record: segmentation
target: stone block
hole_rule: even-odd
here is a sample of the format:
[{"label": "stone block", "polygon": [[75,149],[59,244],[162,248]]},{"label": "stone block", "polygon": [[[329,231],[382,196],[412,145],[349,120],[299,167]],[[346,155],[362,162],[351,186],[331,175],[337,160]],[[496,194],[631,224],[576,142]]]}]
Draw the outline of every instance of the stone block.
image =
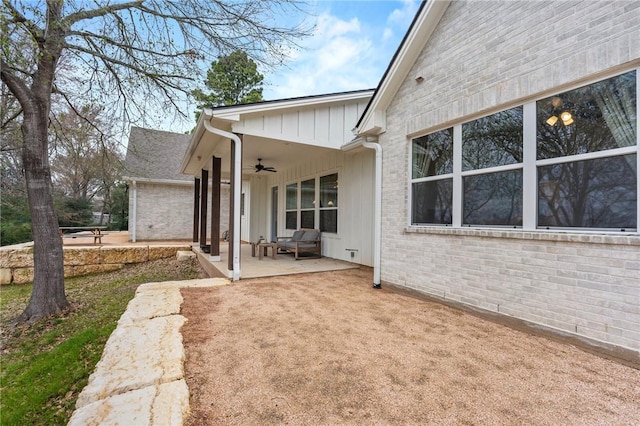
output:
[{"label": "stone block", "polygon": [[178,314],[183,300],[181,293],[178,287],[170,288],[160,288],[153,286],[142,285],[137,289],[135,298],[130,301],[125,312],[118,321],[118,325],[136,324],[143,320],[149,320],[155,318]]},{"label": "stone block", "polygon": [[99,425],[151,425],[151,413],[153,404],[157,391],[155,386],[151,386],[140,389],[138,389],[97,400],[87,405],[78,408],[73,414],[68,424],[70,426]]},{"label": "stone block", "polygon": [[101,263],[122,264],[141,263],[149,260],[149,251],[147,246],[122,246],[120,247],[101,247],[100,250]]},{"label": "stone block", "polygon": [[149,246],[149,260],[151,261],[160,259],[169,258],[175,256],[177,251],[186,250],[190,250],[190,246],[179,246]]},{"label": "stone block", "polygon": [[13,269],[13,284],[23,284],[33,282],[34,278],[34,268],[30,267],[31,268],[17,268]]},{"label": "stone block", "polygon": [[0,268],[0,285],[6,285],[11,283],[12,279],[12,272],[10,268]]},{"label": "stone block", "polygon": [[181,250],[176,252],[176,257],[178,261],[182,261],[191,259],[196,257],[195,253],[191,251],[185,251]]},{"label": "stone block", "polygon": [[33,247],[28,247],[26,248],[6,249],[0,250],[0,268],[21,268],[33,266]]},{"label": "stone block", "polygon": [[142,321],[138,323],[118,326],[108,339],[101,358],[87,384],[79,396],[76,405],[78,409],[101,399],[119,394],[184,378],[184,350],[180,330],[186,319],[179,314]]},{"label": "stone block", "polygon": [[151,416],[154,426],[167,425],[180,425],[184,424],[185,419],[189,412],[189,391],[185,380],[178,380],[167,383],[164,383],[158,386],[157,393],[153,403]]},{"label": "stone block", "polygon": [[79,265],[96,264],[100,263],[100,251],[98,247],[64,247],[64,265],[74,266]]}]

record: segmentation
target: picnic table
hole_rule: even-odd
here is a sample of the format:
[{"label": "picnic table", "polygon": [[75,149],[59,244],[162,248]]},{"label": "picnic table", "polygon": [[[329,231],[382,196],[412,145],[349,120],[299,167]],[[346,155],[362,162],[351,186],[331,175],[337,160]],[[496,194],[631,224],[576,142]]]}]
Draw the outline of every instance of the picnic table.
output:
[{"label": "picnic table", "polygon": [[[97,242],[102,243],[101,239],[106,234],[101,231],[107,230],[107,226],[90,225],[92,226],[83,226],[63,227],[59,227],[59,232],[64,244],[64,238],[81,238],[85,237],[94,239],[94,245]],[[88,231],[91,233],[84,233]]]}]

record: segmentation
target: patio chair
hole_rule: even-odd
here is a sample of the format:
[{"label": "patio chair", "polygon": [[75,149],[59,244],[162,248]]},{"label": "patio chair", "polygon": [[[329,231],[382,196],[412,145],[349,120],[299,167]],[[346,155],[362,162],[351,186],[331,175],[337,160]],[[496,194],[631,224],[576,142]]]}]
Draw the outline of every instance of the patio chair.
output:
[{"label": "patio chair", "polygon": [[[294,254],[296,260],[303,258],[321,258],[321,232],[316,229],[308,229],[302,228],[299,230],[295,231],[291,237],[277,237],[277,244],[278,250]],[[314,256],[301,256],[301,254],[307,254],[308,252]]]}]

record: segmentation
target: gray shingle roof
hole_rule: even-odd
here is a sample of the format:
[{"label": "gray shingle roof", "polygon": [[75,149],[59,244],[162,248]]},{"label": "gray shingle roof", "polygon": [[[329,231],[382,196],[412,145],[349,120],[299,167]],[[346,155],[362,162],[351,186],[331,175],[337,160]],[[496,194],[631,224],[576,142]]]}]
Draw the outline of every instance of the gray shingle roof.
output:
[{"label": "gray shingle roof", "polygon": [[131,127],[125,162],[125,170],[124,175],[130,178],[138,178],[172,180],[189,181],[193,180],[192,176],[185,175],[180,172],[182,160],[189,145],[190,135],[181,134],[163,131]]}]

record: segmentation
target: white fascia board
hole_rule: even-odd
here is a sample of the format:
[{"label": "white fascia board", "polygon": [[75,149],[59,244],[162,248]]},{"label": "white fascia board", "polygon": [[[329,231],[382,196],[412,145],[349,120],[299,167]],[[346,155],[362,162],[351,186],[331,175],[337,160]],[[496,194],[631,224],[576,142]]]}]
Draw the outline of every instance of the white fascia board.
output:
[{"label": "white fascia board", "polygon": [[162,179],[145,178],[135,177],[123,176],[123,180],[127,181],[136,182],[160,184],[177,185],[192,186],[194,182],[191,180],[184,180]]},{"label": "white fascia board", "polygon": [[[207,152],[214,151],[218,144],[223,139],[217,135],[214,135],[219,138],[212,146],[201,146],[202,140],[206,133],[205,122],[211,123],[212,117],[212,110],[208,108],[204,108],[199,118],[195,129],[192,135],[188,148],[185,153],[181,168],[181,173],[188,175],[192,175],[197,176],[202,168],[206,168],[206,164],[208,160],[208,155],[203,155]],[[197,154],[200,150],[202,158],[198,159]],[[224,128],[228,126],[220,126]]]},{"label": "white fascia board", "polygon": [[388,107],[430,38],[451,1],[452,0],[428,0],[427,4],[408,34],[395,59],[390,65],[385,77],[381,82],[370,104],[357,129],[358,133],[364,135],[376,135],[382,133],[386,130],[386,111]]},{"label": "white fascia board", "polygon": [[201,138],[204,133],[204,125],[203,123],[207,114],[207,109],[205,108],[202,112],[197,122],[196,127],[191,137],[189,145],[186,151],[182,162],[181,169],[181,173],[186,174],[191,174],[186,172],[186,170],[190,163],[193,155],[194,155],[198,145]]},{"label": "white fascia board", "polygon": [[233,107],[225,107],[219,110],[210,110],[212,118],[227,121],[240,121],[242,115],[261,114],[280,110],[301,109],[324,104],[343,103],[349,101],[359,101],[371,98],[375,90],[363,90],[361,91],[324,95],[269,101],[261,103],[241,105]]}]

